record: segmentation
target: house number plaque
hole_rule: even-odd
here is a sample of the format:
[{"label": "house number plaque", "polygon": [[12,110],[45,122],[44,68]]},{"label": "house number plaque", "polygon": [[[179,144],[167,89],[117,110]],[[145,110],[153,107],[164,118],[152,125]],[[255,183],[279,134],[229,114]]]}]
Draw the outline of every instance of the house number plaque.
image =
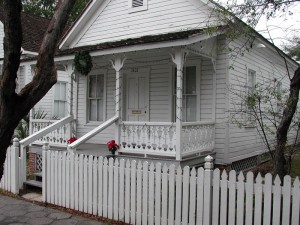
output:
[{"label": "house number plaque", "polygon": [[132,110],[132,114],[135,115],[141,114],[141,110]]}]

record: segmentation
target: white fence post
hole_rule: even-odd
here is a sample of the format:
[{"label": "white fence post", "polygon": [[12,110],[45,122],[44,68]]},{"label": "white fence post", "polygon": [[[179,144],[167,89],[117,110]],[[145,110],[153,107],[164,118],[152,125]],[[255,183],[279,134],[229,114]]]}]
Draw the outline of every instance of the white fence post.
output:
[{"label": "white fence post", "polygon": [[46,186],[47,178],[47,167],[46,163],[47,165],[46,156],[46,151],[48,151],[50,149],[49,144],[50,143],[44,142],[42,149],[43,150],[42,153],[42,191],[43,201],[46,202],[47,184]]},{"label": "white fence post", "polygon": [[203,210],[203,224],[207,225],[211,225],[212,219],[212,214],[211,216],[212,208],[212,188],[213,168],[214,166],[213,161],[214,159],[210,155],[205,158],[204,170],[205,168],[204,175],[204,193],[203,197],[204,203],[203,205],[205,206]]},{"label": "white fence post", "polygon": [[11,191],[12,193],[17,194],[19,193],[19,142],[18,138],[14,138],[13,141],[13,146],[11,149]]}]

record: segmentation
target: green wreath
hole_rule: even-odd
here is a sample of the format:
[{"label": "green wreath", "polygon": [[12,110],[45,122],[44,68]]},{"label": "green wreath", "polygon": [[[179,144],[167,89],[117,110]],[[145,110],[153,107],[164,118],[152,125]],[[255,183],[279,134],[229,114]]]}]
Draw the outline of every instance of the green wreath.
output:
[{"label": "green wreath", "polygon": [[75,55],[74,61],[75,65],[75,69],[80,73],[83,75],[88,75],[91,70],[93,66],[92,59],[89,53],[87,52],[77,52]]}]

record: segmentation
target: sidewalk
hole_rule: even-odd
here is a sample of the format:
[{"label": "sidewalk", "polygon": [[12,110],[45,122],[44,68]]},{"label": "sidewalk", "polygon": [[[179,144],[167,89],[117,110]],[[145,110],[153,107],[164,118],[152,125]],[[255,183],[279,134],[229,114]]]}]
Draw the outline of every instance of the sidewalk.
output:
[{"label": "sidewalk", "polygon": [[50,208],[42,206],[37,205],[30,202],[13,198],[6,196],[0,195],[0,224],[3,225],[105,225],[105,223],[77,216],[64,212]]}]

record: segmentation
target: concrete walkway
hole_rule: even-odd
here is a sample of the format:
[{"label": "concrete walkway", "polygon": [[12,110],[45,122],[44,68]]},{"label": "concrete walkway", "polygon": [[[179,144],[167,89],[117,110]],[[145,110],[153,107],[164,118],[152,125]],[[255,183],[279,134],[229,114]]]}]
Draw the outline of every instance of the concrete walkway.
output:
[{"label": "concrete walkway", "polygon": [[105,223],[77,216],[64,212],[50,208],[37,205],[26,201],[13,198],[6,196],[0,195],[0,224],[3,225],[105,225]]}]

